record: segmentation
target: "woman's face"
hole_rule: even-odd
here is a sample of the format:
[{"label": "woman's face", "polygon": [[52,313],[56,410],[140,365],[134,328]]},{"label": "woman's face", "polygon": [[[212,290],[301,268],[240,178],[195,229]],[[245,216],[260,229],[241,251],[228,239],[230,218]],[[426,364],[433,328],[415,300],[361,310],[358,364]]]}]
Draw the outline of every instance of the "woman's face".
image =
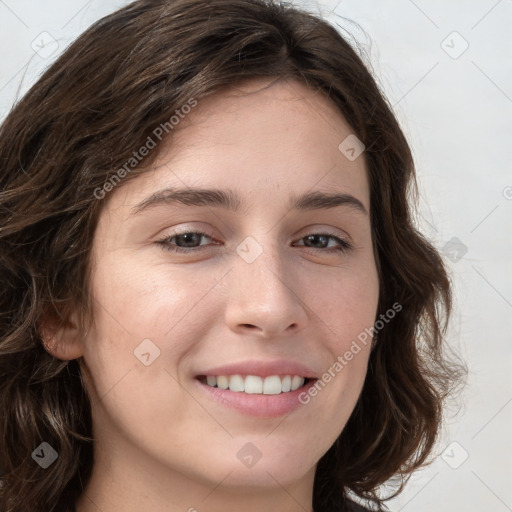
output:
[{"label": "woman's face", "polygon": [[[239,91],[255,91],[270,81],[252,81],[202,100],[175,128],[173,141],[161,154],[153,169],[111,190],[100,217],[92,252],[92,290],[95,324],[83,343],[83,363],[92,403],[94,434],[111,458],[110,466],[136,464],[138,468],[158,468],[208,485],[263,486],[285,485],[311,477],[318,461],[341,433],[360,395],[366,372],[371,343],[359,344],[360,350],[349,359],[344,356],[360,333],[374,324],[377,310],[378,278],[371,239],[369,192],[364,156],[350,150],[352,130],[328,100],[297,82],[276,82],[266,89],[244,96]],[[313,194],[342,195],[338,200],[305,199],[295,206],[299,197]],[[302,384],[300,377],[309,377],[302,389],[287,390]],[[317,378],[317,393],[309,390]],[[220,387],[211,388],[215,376]]]}]

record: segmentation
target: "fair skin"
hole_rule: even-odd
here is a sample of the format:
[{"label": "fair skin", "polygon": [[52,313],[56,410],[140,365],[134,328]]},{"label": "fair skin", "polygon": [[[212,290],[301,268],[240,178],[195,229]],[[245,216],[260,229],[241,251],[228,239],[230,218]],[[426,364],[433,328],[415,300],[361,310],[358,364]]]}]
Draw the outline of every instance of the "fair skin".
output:
[{"label": "fair skin", "polygon": [[[151,511],[156,512],[223,512],[227,510],[297,512],[312,511],[313,482],[317,462],[338,437],[353,410],[364,383],[370,349],[369,343],[308,403],[276,416],[254,415],[213,399],[196,377],[217,366],[238,362],[286,360],[304,365],[319,379],[364,329],[375,324],[379,288],[368,213],[350,203],[335,207],[305,210],[289,208],[290,197],[316,191],[351,195],[369,212],[370,202],[364,155],[350,162],[337,147],[353,131],[329,100],[298,82],[268,81],[256,80],[197,101],[199,105],[182,121],[152,169],[110,191],[99,220],[92,250],[91,292],[94,306],[94,326],[85,337],[72,337],[69,330],[59,332],[55,355],[64,359],[80,358],[92,404],[95,463],[91,480],[77,504],[77,512]],[[170,187],[231,189],[239,195],[243,209],[237,213],[216,205],[198,206],[162,202],[133,214],[134,207],[156,192]],[[143,339],[149,339],[161,352],[147,367],[133,353]],[[254,446],[261,457],[250,468],[240,460],[239,449],[255,455]],[[341,245],[335,238],[307,236],[329,233],[353,245],[349,251],[334,250]],[[249,263],[237,249],[243,243],[256,258]],[[207,232],[208,236],[190,235],[186,239],[175,234]],[[177,253],[164,249],[179,246],[190,252]],[[240,90],[254,92],[242,97]]]}]

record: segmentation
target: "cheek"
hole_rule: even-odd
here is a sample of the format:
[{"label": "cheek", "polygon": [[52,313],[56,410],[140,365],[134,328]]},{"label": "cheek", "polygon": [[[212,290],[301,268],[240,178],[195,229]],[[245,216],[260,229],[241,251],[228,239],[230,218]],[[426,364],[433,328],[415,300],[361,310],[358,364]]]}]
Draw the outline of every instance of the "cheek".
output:
[{"label": "cheek", "polygon": [[115,257],[103,257],[96,266],[91,285],[93,300],[94,329],[89,333],[85,349],[84,358],[91,375],[93,392],[101,396],[114,387],[122,378],[125,386],[130,381],[138,381],[140,386],[155,389],[163,388],[168,392],[175,384],[167,371],[181,380],[181,375],[176,373],[180,368],[180,362],[196,349],[196,343],[208,335],[209,323],[204,321],[205,293],[213,288],[222,276],[220,271],[217,276],[211,272],[192,272],[191,268],[165,265],[144,266],[139,259],[119,255]]},{"label": "cheek", "polygon": [[[208,323],[204,321],[206,315],[218,318],[222,315],[223,299],[218,296],[231,295],[224,285],[238,286],[225,279],[225,267],[211,265],[201,271],[194,271],[190,265],[171,265],[166,264],[142,265],[140,259],[119,252],[102,258],[96,267],[92,282],[96,322],[95,349],[97,354],[102,352],[106,360],[115,356],[116,365],[125,360],[125,364],[133,364],[133,350],[145,339],[151,339],[169,357],[178,358],[193,345],[191,338],[200,340],[202,335],[207,335]],[[291,288],[309,316],[307,329],[313,329],[313,325],[328,352],[333,355],[340,355],[350,348],[351,341],[374,324],[378,297],[378,277],[374,261],[368,257],[355,257],[347,264],[332,268],[307,262],[304,267],[287,274],[293,283]]]},{"label": "cheek", "polygon": [[[313,287],[314,295],[309,298],[308,302],[317,315],[319,327],[322,331],[329,357],[322,376],[308,395],[303,396],[303,403],[314,403],[316,396],[322,395],[322,402],[325,409],[333,411],[333,424],[340,425],[346,422],[361,391],[365,380],[377,310],[379,294],[379,283],[377,271],[372,259],[339,272],[330,278],[318,276]],[[316,414],[315,407],[312,407],[312,414]]]},{"label": "cheek", "polygon": [[180,360],[190,349],[190,337],[183,336],[183,324],[196,335],[190,319],[195,318],[193,305],[199,303],[200,290],[189,281],[186,287],[180,272],[173,272],[171,279],[162,265],[148,273],[140,264],[121,257],[117,260],[105,257],[96,267],[91,286],[94,310],[94,329],[88,334],[84,359],[87,369],[87,386],[98,408],[92,408],[96,411],[95,421],[99,424],[109,421],[128,436],[134,434],[129,425],[136,425],[142,429],[147,429],[147,423],[156,417],[161,418],[164,425],[184,420],[174,412],[172,417],[170,411],[179,411],[187,415],[187,403],[178,383],[175,370]]},{"label": "cheek", "polygon": [[327,272],[317,272],[313,275],[307,275],[300,284],[300,289],[304,295],[304,301],[317,317],[317,321],[326,328],[325,339],[329,341],[330,348],[337,353],[344,351],[350,346],[350,342],[367,329],[373,326],[376,318],[379,295],[379,280],[377,270],[373,259],[364,257],[340,267]]},{"label": "cheek", "polygon": [[117,343],[124,346],[128,337],[133,342],[147,338],[155,339],[155,343],[172,336],[173,331],[179,330],[183,321],[190,327],[198,316],[197,312],[206,291],[214,287],[218,279],[210,272],[193,272],[190,268],[161,264],[152,266],[141,264],[140,259],[121,256],[117,260],[105,258],[97,268],[93,281],[93,292],[98,312],[98,324],[122,334]]},{"label": "cheek", "polygon": [[[222,314],[226,296],[232,295],[224,286],[244,286],[225,278],[225,268],[220,265],[212,265],[195,272],[192,265],[145,264],[135,255],[118,251],[104,256],[97,263],[92,280],[92,292],[94,299],[96,333],[90,342],[95,351],[88,356],[98,359],[98,363],[115,365],[130,368],[136,361],[133,352],[143,339],[150,339],[165,355],[169,364],[174,363],[195,345],[193,341],[207,335],[209,322],[205,322],[205,316],[218,319]],[[371,255],[356,255],[337,266],[320,265],[309,261],[285,274],[293,283],[290,288],[298,301],[302,303],[308,317],[308,330],[317,332],[325,350],[334,358],[350,349],[351,342],[374,323],[378,298],[378,280],[377,271]],[[362,372],[365,352],[361,349],[361,357],[350,366]]]}]

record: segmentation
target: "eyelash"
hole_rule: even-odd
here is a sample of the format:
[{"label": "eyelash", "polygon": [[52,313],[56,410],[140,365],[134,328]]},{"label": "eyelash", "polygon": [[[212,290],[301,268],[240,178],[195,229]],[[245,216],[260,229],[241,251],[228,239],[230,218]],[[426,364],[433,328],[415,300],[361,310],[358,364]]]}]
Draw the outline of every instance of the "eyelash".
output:
[{"label": "eyelash", "polygon": [[[170,244],[171,239],[188,234],[194,234],[203,236],[212,239],[214,238],[207,233],[200,231],[186,231],[179,233],[175,233],[155,242],[163,248],[163,249],[174,253],[189,253],[203,250],[204,246],[188,248],[183,248]],[[310,236],[321,236],[328,237],[335,240],[339,243],[339,246],[335,248],[325,249],[317,249],[311,248],[308,250],[315,252],[324,252],[331,253],[338,252],[345,253],[349,251],[353,248],[351,244],[333,233],[321,232],[323,233],[315,233],[301,237],[301,240]]]}]

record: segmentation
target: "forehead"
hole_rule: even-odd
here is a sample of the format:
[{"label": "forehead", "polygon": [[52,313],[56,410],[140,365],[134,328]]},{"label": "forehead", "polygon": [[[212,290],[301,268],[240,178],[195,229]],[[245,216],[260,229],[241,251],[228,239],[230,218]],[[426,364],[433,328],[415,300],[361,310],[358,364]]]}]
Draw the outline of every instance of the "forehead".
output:
[{"label": "forehead", "polygon": [[210,188],[235,190],[242,199],[242,208],[253,204],[275,200],[288,202],[289,197],[296,197],[310,190],[337,191],[356,195],[369,211],[369,196],[364,153],[354,160],[348,159],[339,147],[347,137],[354,137],[353,130],[329,98],[297,81],[258,79],[229,87],[197,101],[197,106],[180,120],[169,139],[165,141],[152,169],[129,182],[123,195],[132,206],[144,200],[148,194],[164,187],[175,188]]}]

